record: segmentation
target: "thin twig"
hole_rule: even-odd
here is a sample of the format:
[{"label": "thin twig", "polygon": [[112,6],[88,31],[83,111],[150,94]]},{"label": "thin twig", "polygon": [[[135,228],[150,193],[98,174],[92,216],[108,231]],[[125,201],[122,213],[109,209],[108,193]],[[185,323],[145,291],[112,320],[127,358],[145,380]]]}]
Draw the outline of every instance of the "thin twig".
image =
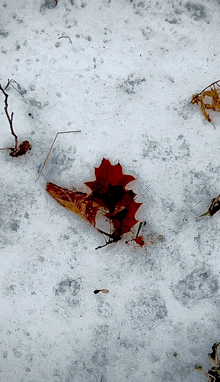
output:
[{"label": "thin twig", "polygon": [[192,211],[192,209],[200,203],[203,201],[201,200],[187,210],[188,213],[189,210]]},{"label": "thin twig", "polygon": [[52,149],[59,134],[71,133],[78,132],[82,132],[80,131],[67,131],[65,132],[58,132],[55,137],[50,149],[46,158],[40,172],[38,178],[36,179],[39,179],[47,162],[52,151]]},{"label": "thin twig", "polygon": [[[12,125],[13,117],[14,113],[12,111],[11,116],[11,117],[9,116],[8,111],[8,102],[7,104],[8,95],[4,90],[1,85],[0,83],[0,89],[3,93],[5,96],[5,107],[4,109],[9,122],[10,127],[11,131],[11,133],[15,138],[15,150],[17,149],[18,145],[18,138],[13,129],[13,123]],[[7,87],[9,83],[8,83],[6,87]]]},{"label": "thin twig", "polygon": [[65,38],[68,38],[72,45],[72,41],[69,36],[62,36],[57,39]]},{"label": "thin twig", "polygon": [[96,250],[100,249],[108,245],[113,243],[115,241],[109,241],[104,244],[104,245],[96,247],[95,250]]},{"label": "thin twig", "polygon": [[[102,230],[98,228],[95,229],[97,229],[99,233],[101,233],[105,241],[105,244],[101,246],[96,247],[95,250],[100,249],[110,244],[115,242],[113,238],[113,235],[105,232],[105,231]],[[109,238],[108,241],[106,239],[104,235],[105,235]]]},{"label": "thin twig", "polygon": [[141,196],[150,186],[149,184],[141,193],[137,195],[134,199],[135,200]]},{"label": "thin twig", "polygon": [[97,229],[100,233],[109,237],[110,238],[112,238],[112,234],[107,233],[98,228]]},{"label": "thin twig", "polygon": [[10,83],[10,80],[8,78],[8,82],[5,88],[3,89],[6,90]]}]

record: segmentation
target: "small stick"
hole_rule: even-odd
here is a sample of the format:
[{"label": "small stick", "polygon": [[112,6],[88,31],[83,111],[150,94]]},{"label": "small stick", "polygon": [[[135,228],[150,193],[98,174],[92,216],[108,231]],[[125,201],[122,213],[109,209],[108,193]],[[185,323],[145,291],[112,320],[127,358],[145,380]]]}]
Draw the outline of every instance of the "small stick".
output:
[{"label": "small stick", "polygon": [[8,82],[5,88],[3,89],[6,90],[10,83],[10,80],[8,78]]},{"label": "small stick", "polygon": [[103,245],[96,247],[95,250],[101,249],[102,248],[110,244],[114,243],[114,241],[112,240],[108,240],[110,241],[105,241],[107,242]]},{"label": "small stick", "polygon": [[[5,96],[5,108],[4,108],[7,118],[8,119],[11,131],[11,134],[14,136],[15,140],[15,147],[14,149],[16,150],[18,146],[18,138],[13,129],[13,123],[12,125],[13,117],[14,113],[12,111],[11,116],[11,117],[9,116],[8,111],[8,102],[7,104],[8,95],[4,90],[1,85],[0,83],[0,89],[3,93]],[[6,87],[7,88],[10,82],[11,81],[7,80],[9,81]]]},{"label": "small stick", "polygon": [[144,192],[145,194],[145,192],[150,186],[149,184],[141,193],[137,195],[134,199],[135,201],[138,197],[139,199],[139,195],[140,197]]},{"label": "small stick", "polygon": [[97,229],[100,233],[105,235],[109,237],[110,238],[112,238],[112,234],[107,233],[98,228]]},{"label": "small stick", "polygon": [[59,132],[57,133],[52,144],[47,156],[42,167],[38,177],[37,179],[39,179],[43,171],[44,167],[45,167],[50,155],[52,151],[52,149],[59,134],[74,133],[74,132],[78,133],[76,132],[81,132],[81,130],[79,131],[73,131]]},{"label": "small stick", "polygon": [[69,36],[62,36],[57,39],[65,38],[68,38],[72,45],[72,41]]},{"label": "small stick", "polygon": [[192,212],[192,209],[200,203],[203,201],[201,200],[195,204],[187,210],[187,212],[190,211]]}]

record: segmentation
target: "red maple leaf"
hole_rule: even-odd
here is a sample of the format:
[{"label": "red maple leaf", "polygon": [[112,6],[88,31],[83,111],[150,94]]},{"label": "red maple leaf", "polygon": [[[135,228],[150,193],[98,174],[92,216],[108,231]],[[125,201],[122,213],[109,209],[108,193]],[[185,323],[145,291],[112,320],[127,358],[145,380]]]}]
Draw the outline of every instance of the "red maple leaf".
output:
[{"label": "red maple leaf", "polygon": [[[126,189],[127,184],[136,179],[132,176],[123,174],[121,165],[119,163],[116,165],[112,165],[109,160],[104,158],[101,163],[100,167],[96,168],[95,169],[96,180],[84,183],[93,191],[89,195],[85,193],[70,190],[62,188],[51,183],[47,183],[47,190],[60,204],[78,214],[90,223],[97,228],[97,230],[108,238],[105,245],[118,241],[122,239],[123,234],[130,232],[132,227],[139,222],[135,217],[137,211],[142,203],[137,203],[135,200],[136,194],[131,190]],[[102,210],[109,224],[110,229],[107,233],[96,227],[96,218],[98,210]]]},{"label": "red maple leaf", "polygon": [[101,206],[108,209],[111,212],[113,212],[117,203],[123,198],[125,191],[125,186],[136,178],[130,175],[126,175],[122,173],[122,168],[120,164],[112,165],[109,160],[103,158],[102,162],[99,168],[95,168],[95,172],[96,180],[84,183],[93,191],[89,196],[89,197],[97,202]]}]

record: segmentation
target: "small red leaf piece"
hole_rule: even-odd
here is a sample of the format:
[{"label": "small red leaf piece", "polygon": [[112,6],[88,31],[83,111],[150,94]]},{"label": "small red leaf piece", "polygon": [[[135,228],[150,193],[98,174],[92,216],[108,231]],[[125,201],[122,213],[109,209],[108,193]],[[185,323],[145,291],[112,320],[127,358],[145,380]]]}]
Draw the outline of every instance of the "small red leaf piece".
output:
[{"label": "small red leaf piece", "polygon": [[52,183],[47,183],[46,189],[49,194],[58,202],[65,207],[79,215],[95,227],[96,216],[98,209],[98,205],[94,201],[86,199],[88,198],[86,193],[71,191],[67,189],[62,188]]},{"label": "small red leaf piece", "polygon": [[9,155],[13,157],[23,156],[24,155],[29,151],[31,150],[31,143],[30,145],[29,141],[26,140],[19,144],[19,146],[15,149],[11,149],[11,151]]},{"label": "small red leaf piece", "polygon": [[139,246],[143,247],[145,244],[143,237],[144,236],[139,236],[134,239],[134,240]]},{"label": "small red leaf piece", "polygon": [[126,244],[128,244],[133,241],[137,242],[135,243],[142,247],[152,245],[158,242],[158,241],[162,242],[163,240],[163,236],[161,235],[155,236],[157,235],[147,235],[147,236],[144,241],[144,239],[143,236],[138,236],[130,240],[126,241]]},{"label": "small red leaf piece", "polygon": [[137,211],[141,205],[143,203],[138,203],[133,199],[126,205],[127,204],[122,204],[122,208],[120,212],[106,214],[106,216],[110,218],[112,222],[114,229],[113,235],[114,241],[116,241],[120,240],[122,235],[131,231],[131,229],[134,225],[138,223],[138,219],[137,221],[135,217]]}]

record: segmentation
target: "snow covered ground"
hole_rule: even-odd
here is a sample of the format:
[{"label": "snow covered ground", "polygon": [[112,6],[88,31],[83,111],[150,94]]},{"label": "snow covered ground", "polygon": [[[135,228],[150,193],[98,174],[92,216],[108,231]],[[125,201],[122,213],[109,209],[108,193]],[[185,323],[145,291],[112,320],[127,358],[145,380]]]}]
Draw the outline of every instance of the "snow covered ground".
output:
[{"label": "snow covered ground", "polygon": [[[214,343],[220,340],[219,240],[220,218],[219,213],[211,218],[195,219],[207,210],[210,201],[219,194],[220,167],[219,162],[219,148],[220,114],[211,111],[213,123],[206,121],[198,106],[189,104],[193,95],[220,78],[220,57],[219,30],[220,2],[216,0],[151,0],[60,0],[54,8],[51,0],[0,0],[0,36],[1,58],[0,83],[5,86],[9,78],[18,82],[7,88],[9,112],[14,112],[14,128],[20,142],[28,138],[33,148],[25,157],[11,158],[8,151],[0,151],[1,298],[0,321],[1,356],[0,369],[0,382],[200,382],[207,379],[193,367],[200,363],[207,371],[210,366],[207,355]],[[120,242],[96,251],[95,247],[104,243],[102,237],[83,219],[59,205],[45,190],[46,180],[64,187],[75,187],[79,190],[85,190],[84,181],[94,180],[94,168],[99,166],[104,156],[114,164],[121,163],[125,174],[133,175],[136,179],[132,186],[138,195],[148,187],[137,201],[144,202],[137,215],[138,219],[147,221],[143,234],[162,234],[165,240],[147,248],[140,248]],[[4,95],[0,93],[0,122],[1,126],[0,147],[12,147],[14,142],[4,110]],[[81,129],[81,133],[60,135],[39,181],[37,176],[57,132]],[[94,294],[94,289],[110,289],[108,294]],[[23,98],[16,90],[22,91]]]}]

